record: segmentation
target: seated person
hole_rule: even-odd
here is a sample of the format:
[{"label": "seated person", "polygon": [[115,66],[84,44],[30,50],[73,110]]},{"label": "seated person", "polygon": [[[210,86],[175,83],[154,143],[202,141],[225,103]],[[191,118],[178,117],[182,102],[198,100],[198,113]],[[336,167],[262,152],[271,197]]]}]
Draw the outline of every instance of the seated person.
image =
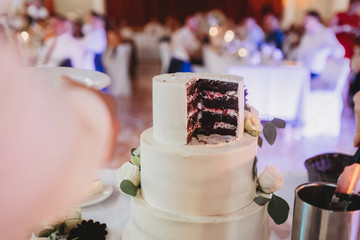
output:
[{"label": "seated person", "polygon": [[272,14],[266,14],[264,18],[264,30],[266,35],[265,38],[265,42],[268,44],[272,45],[276,48],[282,50],[282,46],[284,41],[284,34],[280,27],[280,25],[278,19]]},{"label": "seated person", "polygon": [[172,36],[170,45],[171,49],[171,59],[169,68],[168,73],[182,72],[192,72],[191,61],[191,57],[196,51],[200,49],[201,44],[199,40],[196,35],[196,31],[198,27],[198,20],[193,16],[186,19],[186,25],[181,28],[175,32]]},{"label": "seated person", "polygon": [[345,53],[344,49],[337,39],[333,31],[329,28],[324,27],[322,23],[321,18],[318,12],[314,11],[308,11],[304,19],[304,23],[305,33],[302,38],[299,46],[297,51],[295,55],[296,60],[303,62],[303,64],[309,68],[312,79],[320,76],[324,69],[326,64],[329,57],[338,58],[343,58]]}]

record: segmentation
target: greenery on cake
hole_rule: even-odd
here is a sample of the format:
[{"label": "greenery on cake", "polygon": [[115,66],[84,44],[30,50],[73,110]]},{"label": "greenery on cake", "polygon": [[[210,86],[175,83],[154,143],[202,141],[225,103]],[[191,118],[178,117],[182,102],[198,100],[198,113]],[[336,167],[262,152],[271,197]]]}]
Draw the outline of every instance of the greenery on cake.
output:
[{"label": "greenery on cake", "polygon": [[276,167],[272,166],[267,166],[261,174],[257,178],[256,162],[257,164],[257,157],[255,157],[254,164],[254,173],[256,177],[257,191],[257,195],[254,199],[254,202],[261,206],[268,203],[267,209],[270,217],[273,219],[276,224],[281,224],[287,221],[289,211],[289,206],[287,202],[282,198],[274,194],[277,191],[282,188],[283,179]]},{"label": "greenery on cake", "polygon": [[[278,190],[281,188],[283,180],[278,171],[275,167],[266,167],[264,171],[257,177],[257,157],[255,156],[253,172],[257,187],[256,186],[257,195],[254,199],[254,202],[260,205],[264,205],[268,203],[267,209],[270,216],[276,224],[282,224],[287,220],[289,212],[289,206],[285,200],[274,194]],[[285,128],[286,122],[280,119],[268,116],[267,119],[260,119],[258,111],[254,108],[247,104],[245,104],[244,119],[244,131],[254,137],[258,137],[258,145],[262,147],[263,140],[260,135],[262,134],[267,142],[271,145],[273,145],[277,136],[277,128]],[[122,165],[117,171],[116,175],[121,191],[131,196],[136,196],[140,183],[141,158],[140,153],[140,148],[135,148],[131,150],[131,160]]]},{"label": "greenery on cake", "polygon": [[263,144],[263,138],[259,135],[263,134],[267,142],[271,145],[273,145],[277,137],[277,128],[286,128],[286,122],[281,119],[269,116],[266,116],[266,119],[260,119],[259,114],[257,110],[251,106],[245,103],[244,116],[244,128],[245,132],[251,135],[251,136],[258,137],[258,144],[261,148]]},{"label": "greenery on cake", "polygon": [[[254,178],[256,179],[257,191],[257,195],[254,199],[254,202],[262,206],[268,203],[267,209],[270,217],[273,219],[276,224],[281,224],[287,221],[289,211],[289,205],[284,199],[274,194],[278,190],[282,187],[283,179],[275,166],[268,167],[257,177],[257,165],[258,159],[255,155],[253,171]],[[244,131],[254,137],[258,137],[258,144],[261,148],[263,144],[263,138],[259,135],[263,134],[264,138],[270,145],[274,145],[277,135],[277,128],[286,128],[286,123],[284,120],[266,115],[265,119],[260,119],[258,111],[247,103],[247,91],[245,88],[244,96],[245,100],[244,115]]]},{"label": "greenery on cake", "polygon": [[62,220],[55,221],[51,224],[45,224],[45,226],[38,234],[32,233],[30,240],[58,240],[62,239],[71,240],[105,240],[107,233],[107,228],[106,224],[105,224],[91,220],[86,221],[82,219],[82,212],[81,208],[73,208],[71,212],[67,216],[59,218]]},{"label": "greenery on cake", "polygon": [[140,186],[140,167],[141,163],[140,154],[140,148],[133,148],[131,151],[131,160],[122,165],[117,171],[116,174],[117,180],[121,190],[122,191],[127,194],[131,196],[136,196],[137,192],[137,190]]}]

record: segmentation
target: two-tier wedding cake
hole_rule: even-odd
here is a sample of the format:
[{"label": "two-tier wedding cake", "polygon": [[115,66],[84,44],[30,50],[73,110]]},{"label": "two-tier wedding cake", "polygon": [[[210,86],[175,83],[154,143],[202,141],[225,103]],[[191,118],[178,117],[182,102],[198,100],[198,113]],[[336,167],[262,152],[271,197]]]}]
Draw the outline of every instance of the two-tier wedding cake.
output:
[{"label": "two-tier wedding cake", "polygon": [[[258,137],[244,132],[245,119],[244,88],[243,78],[237,76],[214,74],[205,74],[178,73],[161,75],[153,77],[153,127],[144,131],[141,136],[140,151],[136,156],[141,156],[141,160],[130,163],[141,173],[141,178],[128,184],[140,185],[131,201],[131,220],[127,228],[133,240],[202,240],[266,240],[269,235],[269,218],[266,207],[255,203],[257,183],[254,171]],[[125,183],[122,187],[127,188]]]}]

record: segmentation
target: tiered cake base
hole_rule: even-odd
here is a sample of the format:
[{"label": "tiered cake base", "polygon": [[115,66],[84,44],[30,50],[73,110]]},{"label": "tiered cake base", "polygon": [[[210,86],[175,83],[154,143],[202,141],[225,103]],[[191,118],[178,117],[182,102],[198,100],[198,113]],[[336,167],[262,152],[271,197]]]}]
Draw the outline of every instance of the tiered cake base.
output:
[{"label": "tiered cake base", "polygon": [[244,208],[228,214],[213,216],[183,216],[160,211],[152,207],[143,200],[142,196],[139,194],[133,198],[131,203],[132,219],[126,228],[123,235],[123,240],[204,240],[265,240],[269,239],[269,221],[266,206],[260,206],[253,202]]}]

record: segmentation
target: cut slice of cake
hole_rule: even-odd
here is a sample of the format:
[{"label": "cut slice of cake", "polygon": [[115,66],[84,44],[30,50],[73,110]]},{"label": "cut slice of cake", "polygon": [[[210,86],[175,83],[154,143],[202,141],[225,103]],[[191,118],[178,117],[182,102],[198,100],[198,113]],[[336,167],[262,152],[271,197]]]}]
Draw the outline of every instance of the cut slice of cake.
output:
[{"label": "cut slice of cake", "polygon": [[193,138],[200,139],[199,135],[211,136],[213,134],[224,136],[230,136],[237,137],[237,132],[239,113],[239,105],[238,93],[239,83],[205,79],[192,79],[186,84],[187,102],[187,142],[189,143]]},{"label": "cut slice of cake", "polygon": [[154,77],[153,86],[153,108],[154,136],[158,141],[171,144],[214,144],[230,142],[239,139],[243,137],[244,127],[244,85],[241,77],[222,74],[200,73],[196,74],[192,73],[177,73],[175,74],[165,74]]}]

